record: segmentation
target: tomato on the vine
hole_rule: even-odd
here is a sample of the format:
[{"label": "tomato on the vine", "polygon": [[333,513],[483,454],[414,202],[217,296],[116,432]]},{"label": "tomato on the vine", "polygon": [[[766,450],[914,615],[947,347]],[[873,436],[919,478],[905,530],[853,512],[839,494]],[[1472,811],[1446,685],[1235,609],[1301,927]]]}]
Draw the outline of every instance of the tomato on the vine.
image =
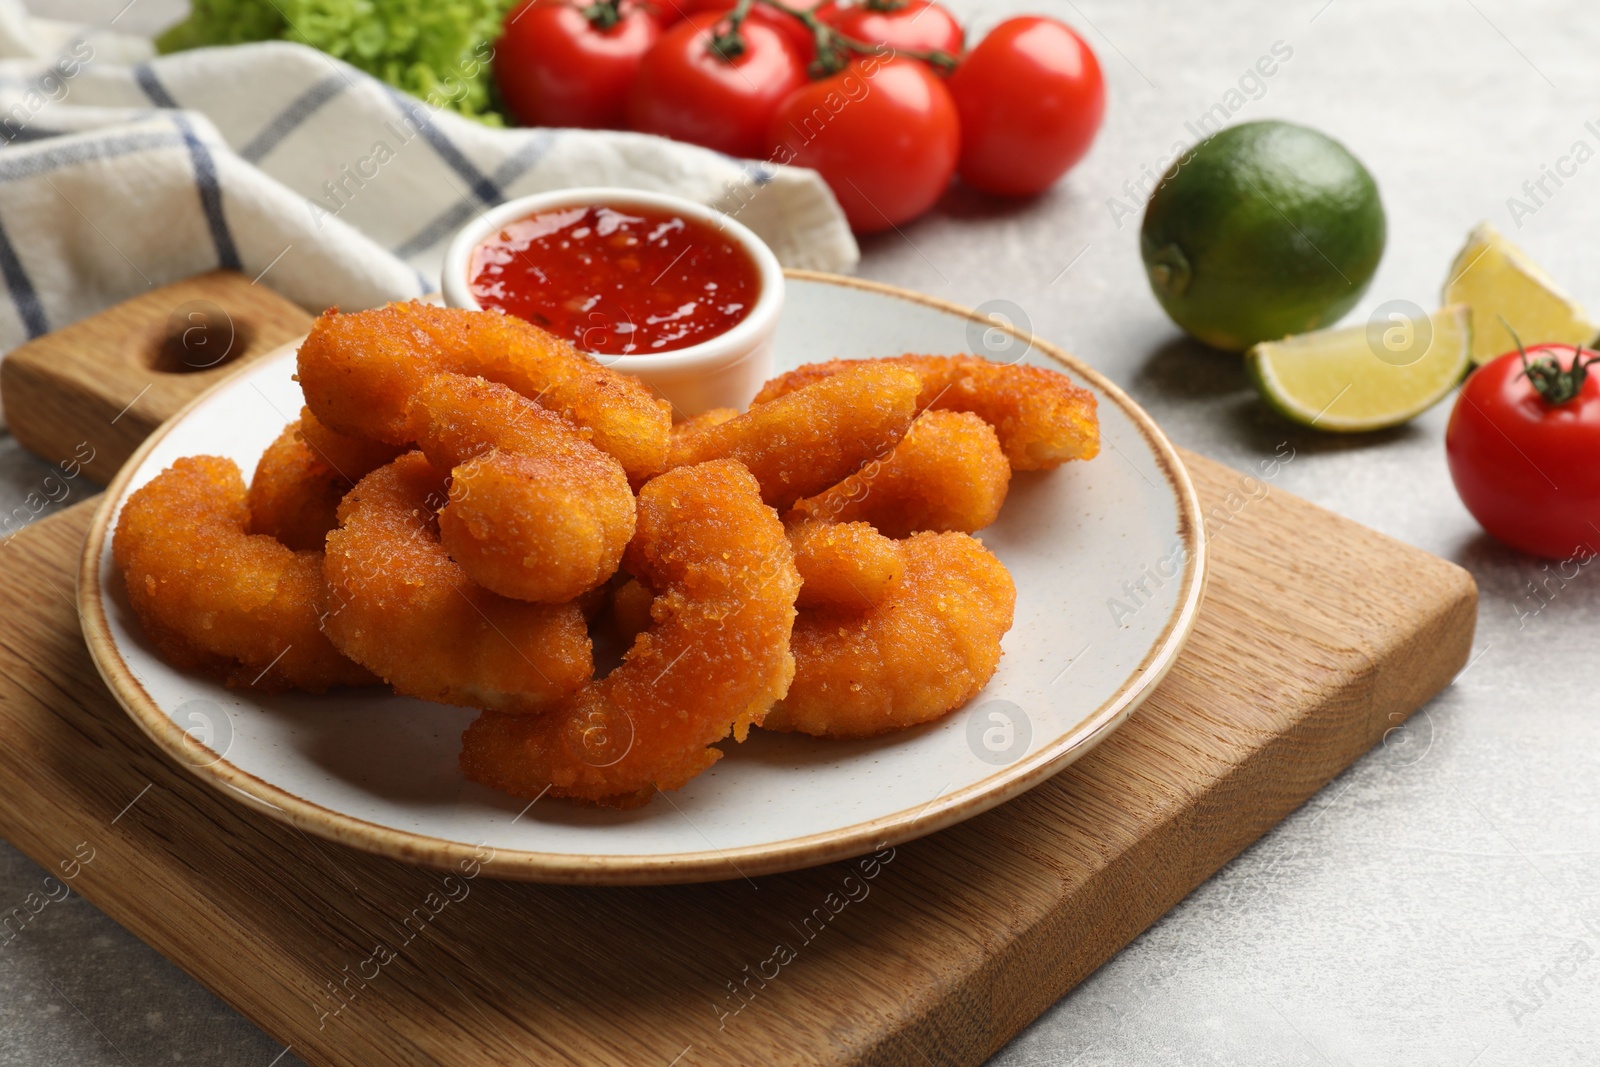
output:
[{"label": "tomato on the vine", "polygon": [[817,170],[834,192],[852,228],[860,232],[880,231],[917,217],[934,204],[949,184],[961,146],[956,109],[942,81],[922,62],[902,58],[882,59],[871,55],[858,59],[838,73],[805,86],[782,103],[772,121],[769,136],[772,160]]},{"label": "tomato on the vine", "polygon": [[1518,352],[1504,354],[1474,371],[1463,386],[1446,430],[1446,450],[1451,475],[1463,503],[1489,534],[1515,548],[1554,560],[1600,555],[1600,430],[1600,379],[1588,371],[1600,355],[1567,345],[1549,344]]},{"label": "tomato on the vine", "polygon": [[1092,49],[1066,25],[1048,18],[1028,16],[1003,21],[970,51],[947,83],[960,114],[963,137],[959,173],[965,182],[983,191],[1008,196],[1030,196],[1046,190],[1086,153],[1104,117],[1105,93],[1101,71]]},{"label": "tomato on the vine", "polygon": [[814,12],[824,21],[847,36],[871,44],[885,44],[900,52],[941,52],[958,59],[964,43],[964,30],[948,10],[933,0],[865,0],[841,5],[829,0]]},{"label": "tomato on the vine", "polygon": [[660,26],[647,7],[632,0],[603,0],[587,5],[566,0],[528,0],[507,14],[502,37],[495,45],[494,74],[503,102],[519,124],[595,128],[619,127],[623,121],[627,98],[643,59],[661,36]]},{"label": "tomato on the vine", "polygon": [[[815,52],[815,42],[813,33],[800,18],[759,0],[755,0],[747,13],[747,23],[759,23],[779,31],[793,45],[803,61],[809,63]],[[659,0],[676,19],[708,12],[730,13],[736,5],[736,0]],[[798,0],[777,0],[782,6],[791,10],[804,10],[806,5]]]},{"label": "tomato on the vine", "polygon": [[780,103],[807,81],[803,61],[782,34],[766,25],[746,20],[737,30],[738,47],[719,52],[715,44],[725,38],[730,25],[723,12],[707,12],[694,15],[666,31],[642,63],[628,99],[628,120],[632,129],[705,146],[731,155],[749,157],[761,154],[770,120]]}]

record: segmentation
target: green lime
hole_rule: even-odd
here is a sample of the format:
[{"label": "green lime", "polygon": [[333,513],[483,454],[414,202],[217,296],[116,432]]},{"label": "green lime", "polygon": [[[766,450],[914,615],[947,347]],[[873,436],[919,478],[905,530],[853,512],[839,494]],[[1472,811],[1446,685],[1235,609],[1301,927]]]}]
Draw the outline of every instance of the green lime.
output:
[{"label": "green lime", "polygon": [[1141,231],[1141,252],[1154,293],[1174,322],[1198,339],[1221,350],[1242,351],[1259,342],[1314,330],[1337,321],[1359,300],[1377,268],[1385,245],[1386,223],[1376,184],[1364,166],[1341,144],[1314,130],[1270,119],[1237,125],[1212,135],[1171,166],[1148,201]]}]

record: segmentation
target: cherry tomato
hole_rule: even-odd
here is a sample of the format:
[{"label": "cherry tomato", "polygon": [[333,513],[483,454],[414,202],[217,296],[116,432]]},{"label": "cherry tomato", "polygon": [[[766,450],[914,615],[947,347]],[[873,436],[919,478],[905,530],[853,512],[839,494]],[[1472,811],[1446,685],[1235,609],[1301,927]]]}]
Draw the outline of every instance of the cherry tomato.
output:
[{"label": "cherry tomato", "polygon": [[524,125],[600,128],[618,128],[624,123],[626,99],[642,61],[661,36],[661,28],[645,7],[629,0],[621,5],[617,22],[603,30],[585,16],[580,7],[565,0],[529,0],[509,12],[502,37],[495,47],[494,74],[502,99],[516,121]]},{"label": "cherry tomato", "polygon": [[933,205],[949,184],[961,146],[957,113],[943,82],[920,61],[898,58],[885,60],[870,56],[855,61],[842,72],[807,85],[784,101],[771,122],[769,141],[772,161],[816,169],[831,187],[853,229],[864,233],[886,229],[916,217]]},{"label": "cherry tomato", "polygon": [[947,83],[959,111],[963,138],[959,175],[977,189],[999,195],[1030,196],[1046,190],[1086,153],[1100,125],[1106,102],[1101,70],[1092,49],[1069,28],[1050,18],[1027,16],[1003,21],[970,51]]},{"label": "cherry tomato", "polygon": [[806,82],[804,63],[781,34],[767,25],[747,21],[739,28],[745,50],[730,61],[711,50],[712,37],[727,24],[721,12],[698,13],[666,31],[642,63],[627,103],[630,128],[694,143],[735,156],[753,157],[760,154],[773,113],[786,97]]},{"label": "cherry tomato", "polygon": [[1537,376],[1543,371],[1567,372],[1566,389],[1571,390],[1574,376],[1583,378],[1571,399],[1552,404],[1525,372],[1518,352],[1504,354],[1473,372],[1461,390],[1446,431],[1446,450],[1451,475],[1463,503],[1488,533],[1511,546],[1547,558],[1564,559],[1600,553],[1600,387],[1600,375],[1586,372],[1594,353],[1580,351],[1585,372],[1572,376],[1575,349],[1567,345],[1540,345],[1526,352]]},{"label": "cherry tomato", "polygon": [[[761,23],[781,32],[794,47],[805,63],[809,63],[815,52],[815,39],[812,33],[799,18],[787,14],[757,0],[748,11],[747,22]],[[671,14],[674,20],[703,12],[731,13],[736,0],[659,0]],[[791,0],[779,0],[790,10],[803,10],[805,5]]]},{"label": "cherry tomato", "polygon": [[932,0],[906,0],[897,7],[883,0],[872,0],[844,5],[835,4],[831,0],[816,11],[818,16],[845,35],[871,44],[886,44],[898,51],[942,52],[958,59],[963,48],[964,34],[962,27],[946,9]]}]

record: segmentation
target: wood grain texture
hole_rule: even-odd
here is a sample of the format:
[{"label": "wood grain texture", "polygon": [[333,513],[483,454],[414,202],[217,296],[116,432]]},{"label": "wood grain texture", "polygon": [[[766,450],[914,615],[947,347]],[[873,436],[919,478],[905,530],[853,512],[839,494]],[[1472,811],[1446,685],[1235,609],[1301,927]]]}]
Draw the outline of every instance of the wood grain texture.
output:
[{"label": "wood grain texture", "polygon": [[1225,502],[1244,476],[1199,457],[1184,455],[1208,511],[1214,565],[1200,622],[1173,671],[1124,727],[1053,780],[970,822],[866,859],[761,879],[662,888],[588,889],[511,883],[426,871],[315,840],[218,795],[163,759],[98,684],[71,600],[73,576],[92,501],[25,530],[0,550],[0,592],[11,607],[0,636],[0,833],[52,869],[83,841],[96,852],[72,886],[313,1064],[934,1064],[976,1064],[1448,683],[1467,660],[1477,593],[1465,571],[1275,490],[1238,508]]},{"label": "wood grain texture", "polygon": [[244,364],[306,333],[314,317],[288,300],[233,271],[215,271],[150,291],[17,347],[0,364],[0,394],[9,431],[26,449],[51,462],[69,460],[86,441],[95,457],[82,466],[87,477],[104,485],[151,431],[198,394]]}]

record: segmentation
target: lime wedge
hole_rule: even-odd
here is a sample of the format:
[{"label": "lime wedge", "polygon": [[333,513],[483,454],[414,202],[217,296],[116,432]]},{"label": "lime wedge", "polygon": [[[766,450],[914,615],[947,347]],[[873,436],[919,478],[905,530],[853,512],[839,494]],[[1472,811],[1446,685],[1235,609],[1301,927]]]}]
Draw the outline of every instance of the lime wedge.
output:
[{"label": "lime wedge", "polygon": [[1265,400],[1284,416],[1300,424],[1335,432],[1363,432],[1395,426],[1414,418],[1448,395],[1468,371],[1472,337],[1472,314],[1465,305],[1453,305],[1403,327],[1365,326],[1318,331],[1255,345],[1246,354],[1246,367]]},{"label": "lime wedge", "polygon": [[1516,347],[1515,340],[1500,321],[1502,316],[1526,345],[1553,343],[1588,345],[1600,330],[1583,309],[1522,251],[1485,222],[1475,228],[1452,265],[1441,297],[1444,304],[1464,303],[1472,309],[1476,328],[1471,354],[1473,365],[1480,365]]}]

